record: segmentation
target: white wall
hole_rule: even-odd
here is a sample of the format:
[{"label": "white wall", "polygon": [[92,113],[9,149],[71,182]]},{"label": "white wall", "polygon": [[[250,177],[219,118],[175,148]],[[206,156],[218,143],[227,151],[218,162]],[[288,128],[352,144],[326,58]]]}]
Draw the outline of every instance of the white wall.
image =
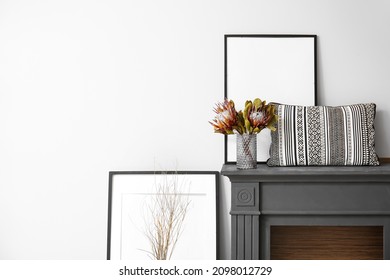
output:
[{"label": "white wall", "polygon": [[[84,0],[50,1],[8,0],[0,3],[0,259],[105,259],[106,249],[108,170],[148,170],[177,168],[181,170],[220,170],[223,162],[223,135],[214,135],[207,121],[211,119],[213,104],[223,98],[223,35],[237,33],[318,34],[318,104],[331,105],[373,101],[377,103],[377,151],[382,156],[390,157],[390,133],[387,123],[390,118],[389,84],[390,64],[390,1],[290,0],[257,1],[253,0],[104,0],[100,1]],[[229,183],[224,179],[221,195],[221,239],[222,257],[229,258]]]}]

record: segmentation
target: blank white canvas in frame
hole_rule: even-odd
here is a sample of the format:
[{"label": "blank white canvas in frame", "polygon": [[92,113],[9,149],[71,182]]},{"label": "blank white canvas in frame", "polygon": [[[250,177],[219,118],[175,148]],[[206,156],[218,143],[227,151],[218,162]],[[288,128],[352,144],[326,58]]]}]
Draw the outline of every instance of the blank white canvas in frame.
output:
[{"label": "blank white canvas in frame", "polygon": [[[246,100],[253,100],[257,98],[271,102],[309,106],[315,104],[315,36],[305,37],[285,37],[281,36],[269,37],[260,35],[256,36],[240,37],[239,35],[231,37],[226,35],[226,93],[227,98],[234,101],[237,110],[243,109]],[[257,161],[266,161],[269,157],[269,149],[271,141],[270,130],[265,129],[258,136]],[[229,135],[227,139],[227,162],[236,162],[236,135]]]}]

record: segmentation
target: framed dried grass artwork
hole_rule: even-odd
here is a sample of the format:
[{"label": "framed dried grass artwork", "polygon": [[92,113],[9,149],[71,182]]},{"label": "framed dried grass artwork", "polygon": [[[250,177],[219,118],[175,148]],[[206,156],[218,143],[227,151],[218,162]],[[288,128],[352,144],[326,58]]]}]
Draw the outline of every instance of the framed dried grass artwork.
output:
[{"label": "framed dried grass artwork", "polygon": [[196,171],[192,172],[186,171],[151,172],[126,171],[114,172],[109,173],[108,229],[107,242],[107,259],[118,260],[197,260],[217,260],[217,234],[218,228],[217,221],[219,172],[209,171]]}]

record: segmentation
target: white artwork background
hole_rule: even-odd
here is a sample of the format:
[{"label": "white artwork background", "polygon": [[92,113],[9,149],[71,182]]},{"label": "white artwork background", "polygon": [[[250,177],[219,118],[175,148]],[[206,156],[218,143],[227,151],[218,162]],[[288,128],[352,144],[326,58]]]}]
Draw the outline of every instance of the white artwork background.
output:
[{"label": "white artwork background", "polygon": [[[156,192],[156,183],[160,182],[164,175],[142,174],[135,174],[125,175],[115,175],[113,182],[111,241],[111,259],[134,260],[146,260],[151,259],[150,255],[145,251],[150,251],[150,244],[145,234],[147,223],[151,222],[151,218],[149,208]],[[173,260],[195,260],[199,259],[208,260],[216,259],[216,207],[215,184],[215,175],[197,174],[188,174],[184,175],[178,174],[179,185],[184,189],[184,195],[190,202],[183,224],[183,231],[179,238],[171,258]],[[172,175],[168,175],[168,180],[172,180]]]},{"label": "white artwork background", "polygon": [[[314,37],[227,37],[227,97],[234,101],[237,110],[244,110],[244,105],[246,100],[253,100],[257,98],[271,102],[309,106],[315,104],[315,88]],[[271,135],[269,129],[264,129],[257,137],[257,161],[266,161],[269,157],[269,149],[271,142]],[[227,142],[227,162],[236,161],[236,135],[229,135]]]}]

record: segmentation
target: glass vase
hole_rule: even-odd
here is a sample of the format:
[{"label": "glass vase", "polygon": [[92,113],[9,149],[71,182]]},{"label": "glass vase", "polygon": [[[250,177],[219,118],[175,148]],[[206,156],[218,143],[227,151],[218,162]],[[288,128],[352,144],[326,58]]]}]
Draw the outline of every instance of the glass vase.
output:
[{"label": "glass vase", "polygon": [[237,168],[240,169],[252,169],[257,168],[257,134],[237,134]]}]

